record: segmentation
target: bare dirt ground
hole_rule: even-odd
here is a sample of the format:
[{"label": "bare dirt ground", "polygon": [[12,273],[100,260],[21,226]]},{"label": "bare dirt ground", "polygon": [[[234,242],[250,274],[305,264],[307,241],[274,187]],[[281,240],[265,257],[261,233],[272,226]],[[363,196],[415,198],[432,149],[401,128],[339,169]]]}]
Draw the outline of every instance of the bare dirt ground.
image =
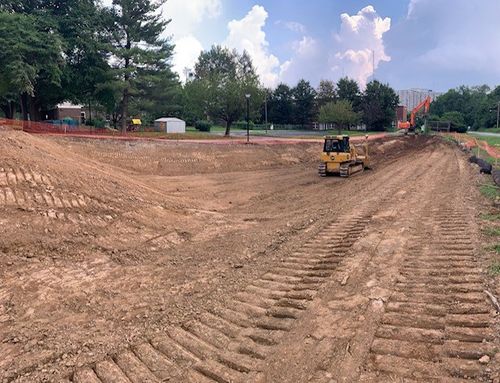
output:
[{"label": "bare dirt ground", "polygon": [[499,382],[499,319],[484,292],[485,286],[498,296],[500,288],[486,273],[487,260],[482,247],[479,215],[485,204],[475,185],[481,181],[459,150],[432,137],[385,138],[371,144],[375,169],[349,179],[317,177],[316,171],[319,143],[257,145],[214,145],[206,143],[138,142],[33,136],[13,131],[0,131],[0,382],[329,382]]}]

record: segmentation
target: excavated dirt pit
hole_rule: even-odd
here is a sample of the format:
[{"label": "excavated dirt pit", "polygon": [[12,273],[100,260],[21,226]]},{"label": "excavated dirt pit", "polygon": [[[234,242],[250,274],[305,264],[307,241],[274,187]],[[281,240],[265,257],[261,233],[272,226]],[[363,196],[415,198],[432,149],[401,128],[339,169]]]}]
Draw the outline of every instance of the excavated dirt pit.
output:
[{"label": "excavated dirt pit", "polygon": [[436,139],[423,137],[386,138],[370,144],[374,168],[350,179],[320,178],[316,172],[320,143],[256,145],[98,140],[32,136],[19,132],[4,130],[0,134],[0,376],[2,382],[346,382],[460,382],[468,380],[498,383],[498,319],[483,290],[486,276],[482,266],[474,170],[458,150]]}]

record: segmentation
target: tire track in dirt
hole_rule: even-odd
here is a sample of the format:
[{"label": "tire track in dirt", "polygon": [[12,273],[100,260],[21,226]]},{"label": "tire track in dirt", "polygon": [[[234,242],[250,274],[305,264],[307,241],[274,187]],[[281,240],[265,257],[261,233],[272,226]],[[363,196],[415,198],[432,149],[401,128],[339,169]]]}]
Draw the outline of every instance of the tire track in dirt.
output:
[{"label": "tire track in dirt", "polygon": [[114,381],[153,382],[168,378],[174,381],[207,382],[241,382],[262,381],[262,372],[266,367],[266,359],[279,346],[281,338],[286,334],[293,333],[293,328],[323,285],[328,281],[347,255],[355,242],[366,234],[365,230],[373,215],[383,207],[391,204],[392,195],[416,175],[413,166],[400,171],[399,177],[391,177],[385,184],[387,193],[385,197],[378,195],[377,202],[367,201],[360,204],[360,208],[345,214],[329,224],[318,234],[232,298],[230,304],[202,313],[199,318],[168,329],[165,333],[152,338],[140,345],[113,356],[106,360],[76,371],[71,379],[75,382],[110,382]]},{"label": "tire track in dirt", "polygon": [[[444,170],[438,183],[434,183],[431,194],[435,198],[428,198],[423,210],[422,219],[417,221],[416,229],[400,269],[401,278],[396,283],[371,346],[367,373],[361,376],[361,382],[376,382],[392,379],[408,381],[442,382],[489,381],[489,369],[478,360],[485,355],[493,357],[495,353],[494,335],[491,329],[492,320],[491,309],[484,294],[483,276],[477,260],[475,244],[470,223],[473,218],[465,208],[463,199],[466,194],[462,180],[457,178],[465,171],[460,159],[455,159],[453,165]],[[451,184],[457,185],[454,189],[448,189]]]},{"label": "tire track in dirt", "polygon": [[[262,382],[310,381],[315,383],[344,382],[440,382],[489,381],[489,368],[477,361],[486,354],[493,360],[497,347],[493,342],[494,335],[491,329],[492,315],[483,291],[483,275],[477,263],[473,230],[469,223],[472,217],[463,206],[466,190],[462,181],[457,181],[457,174],[465,170],[461,158],[457,163],[450,149],[442,145],[418,163],[413,182],[406,187],[406,193],[396,193],[392,205],[383,206],[366,228],[366,234],[357,241],[349,258],[335,271],[314,302],[268,360]],[[450,191],[449,184],[457,187]],[[404,233],[414,231],[412,236]]]},{"label": "tire track in dirt", "polygon": [[41,208],[40,215],[48,225],[54,219],[67,221],[74,224],[86,223],[98,227],[103,227],[107,225],[109,220],[104,217],[89,215],[90,211],[97,209],[108,213],[108,218],[114,210],[111,206],[87,195],[62,189],[53,185],[58,185],[58,179],[50,175],[41,173],[35,170],[20,167],[10,168],[2,168],[0,170],[0,206],[17,208],[30,211]]}]

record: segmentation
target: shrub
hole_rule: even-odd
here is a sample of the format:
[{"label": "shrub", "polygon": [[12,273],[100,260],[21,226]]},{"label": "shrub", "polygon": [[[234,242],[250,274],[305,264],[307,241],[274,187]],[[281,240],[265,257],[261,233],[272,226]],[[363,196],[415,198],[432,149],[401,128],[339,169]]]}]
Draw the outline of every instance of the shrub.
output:
[{"label": "shrub", "polygon": [[200,121],[196,121],[194,125],[196,129],[202,132],[210,132],[212,124],[208,121],[204,120],[198,120]]}]

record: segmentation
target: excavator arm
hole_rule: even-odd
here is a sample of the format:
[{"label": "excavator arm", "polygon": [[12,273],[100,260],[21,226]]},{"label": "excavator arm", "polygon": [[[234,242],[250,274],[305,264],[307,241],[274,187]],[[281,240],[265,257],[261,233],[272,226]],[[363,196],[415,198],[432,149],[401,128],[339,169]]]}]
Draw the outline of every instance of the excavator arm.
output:
[{"label": "excavator arm", "polygon": [[425,114],[428,114],[430,110],[430,105],[432,101],[431,97],[428,96],[427,98],[420,103],[412,110],[410,118],[410,121],[406,122],[399,122],[398,124],[398,128],[401,129],[412,129],[415,127],[416,123],[416,117],[419,112],[423,109]]},{"label": "excavator arm", "polygon": [[428,97],[420,103],[412,110],[411,114],[410,123],[411,127],[414,127],[416,123],[416,116],[423,108],[425,114],[428,114],[430,109],[431,99],[432,98]]}]

